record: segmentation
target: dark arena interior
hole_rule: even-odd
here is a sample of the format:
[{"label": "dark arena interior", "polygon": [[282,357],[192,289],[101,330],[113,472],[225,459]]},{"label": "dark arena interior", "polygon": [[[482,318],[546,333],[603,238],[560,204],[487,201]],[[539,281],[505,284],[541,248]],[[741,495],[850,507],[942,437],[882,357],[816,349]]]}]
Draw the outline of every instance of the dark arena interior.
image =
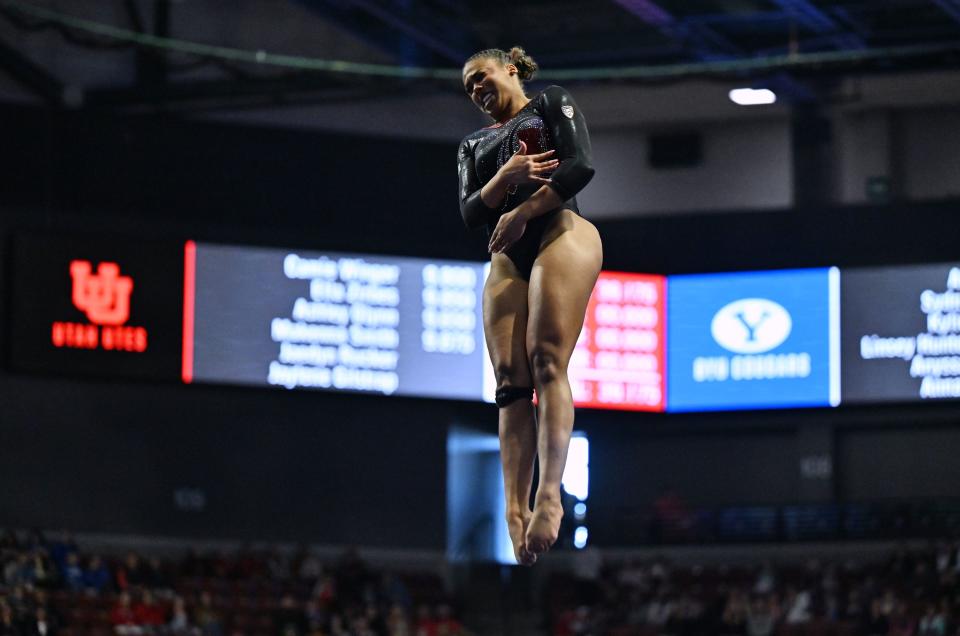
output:
[{"label": "dark arena interior", "polygon": [[[960,0],[0,0],[0,635],[509,636],[960,636],[960,219]],[[524,88],[530,98],[557,84],[574,96],[557,120],[588,123],[594,176],[577,195],[580,214],[600,231],[604,258],[567,371],[576,414],[560,490],[563,512],[555,544],[530,567],[519,566],[508,526],[497,419],[513,407],[493,403],[505,373],[490,364],[484,330],[485,281],[495,270],[483,231],[464,228],[453,173],[462,139],[502,118],[464,95],[464,64],[477,51],[517,45],[535,58],[541,70]],[[540,430],[549,430],[548,392],[539,390]],[[532,356],[532,381],[552,386]],[[504,62],[492,76],[518,81]]]}]

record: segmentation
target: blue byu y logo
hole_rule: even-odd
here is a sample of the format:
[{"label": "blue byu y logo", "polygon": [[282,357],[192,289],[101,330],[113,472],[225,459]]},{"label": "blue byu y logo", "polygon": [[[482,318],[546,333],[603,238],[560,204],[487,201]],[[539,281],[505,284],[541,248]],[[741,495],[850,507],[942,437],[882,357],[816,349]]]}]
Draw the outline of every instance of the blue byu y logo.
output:
[{"label": "blue byu y logo", "polygon": [[729,303],[718,311],[714,316],[711,323],[711,333],[715,341],[724,348],[734,353],[749,354],[767,352],[782,344],[790,335],[792,328],[792,318],[783,306],[770,300],[761,298],[746,298]]}]

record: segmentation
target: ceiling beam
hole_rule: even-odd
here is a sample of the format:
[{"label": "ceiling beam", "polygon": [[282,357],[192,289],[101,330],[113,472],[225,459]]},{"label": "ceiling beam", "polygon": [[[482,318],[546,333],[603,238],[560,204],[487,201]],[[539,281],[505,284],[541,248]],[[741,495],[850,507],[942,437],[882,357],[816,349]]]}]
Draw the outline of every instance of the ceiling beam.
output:
[{"label": "ceiling beam", "polygon": [[652,0],[613,0],[619,5],[644,22],[658,29],[665,35],[686,45],[691,46],[696,57],[701,60],[710,60],[734,57],[739,53],[739,48],[724,36],[704,23],[680,21],[668,11]]},{"label": "ceiling beam", "polygon": [[931,0],[937,6],[945,13],[957,22],[960,22],[960,1],[956,0]]},{"label": "ceiling beam", "polygon": [[15,49],[0,40],[0,72],[4,72],[19,84],[49,105],[59,107],[64,106],[64,86],[62,82],[47,70],[26,57]]},{"label": "ceiling beam", "polygon": [[[706,24],[693,18],[689,20],[679,20],[658,4],[652,0],[613,0],[619,5],[668,36],[685,44],[691,44],[698,59],[706,61],[736,57],[742,57],[746,54],[740,47]],[[812,100],[813,92],[807,84],[797,80],[787,73],[778,73],[764,80],[766,84],[796,101],[804,102]]]},{"label": "ceiling beam", "polygon": [[841,49],[861,49],[866,48],[865,43],[858,35],[845,31],[839,23],[808,0],[771,0],[775,4],[805,27],[818,34],[835,36],[835,44]]},{"label": "ceiling beam", "polygon": [[[196,80],[127,87],[107,87],[88,90],[85,96],[85,106],[95,110],[146,111],[170,111],[215,109],[224,110],[254,107],[276,108],[294,105],[321,104],[340,99],[360,99],[369,94],[384,94],[384,83],[357,82],[345,84],[341,78],[312,73],[305,73],[301,75],[281,78]],[[388,92],[391,96],[415,89],[424,90],[423,85],[399,80],[390,80]]]},{"label": "ceiling beam", "polygon": [[[300,4],[333,21],[352,34],[395,56],[404,63],[416,63],[422,60],[410,59],[408,45],[412,43],[445,61],[460,65],[472,51],[471,47],[472,39],[466,31],[455,23],[425,12],[417,3],[409,0],[394,0],[389,7],[376,0],[340,0],[333,2],[326,0],[295,0]],[[403,39],[379,37],[370,31],[369,18],[379,23]],[[356,17],[357,12],[361,13],[368,21]]]},{"label": "ceiling beam", "polygon": [[[403,33],[421,45],[450,60],[461,65],[468,54],[433,34],[438,31],[423,28],[418,24],[405,18],[400,7],[385,8],[373,0],[345,0],[348,4],[358,8],[387,25]],[[415,6],[412,2],[408,6]]]},{"label": "ceiling beam", "polygon": [[662,29],[674,25],[676,21],[673,15],[651,0],[615,0],[615,2],[648,24]]}]

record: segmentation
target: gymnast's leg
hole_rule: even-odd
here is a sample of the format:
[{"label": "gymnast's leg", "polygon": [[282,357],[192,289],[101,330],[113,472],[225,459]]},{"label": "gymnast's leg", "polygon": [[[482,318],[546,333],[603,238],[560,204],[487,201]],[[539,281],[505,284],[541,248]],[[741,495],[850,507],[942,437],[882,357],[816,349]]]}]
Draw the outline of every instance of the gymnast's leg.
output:
[{"label": "gymnast's leg", "polygon": [[531,369],[538,398],[538,450],[540,474],[534,509],[526,534],[526,549],[535,554],[542,554],[556,541],[563,513],[561,502],[560,487],[574,420],[573,399],[567,375],[568,364],[583,325],[585,310],[602,265],[602,247],[598,232],[590,222],[565,209],[544,240],[531,275],[528,293],[529,315],[526,340]]},{"label": "gymnast's leg", "polygon": [[528,284],[505,254],[493,254],[490,273],[484,288],[483,311],[486,342],[497,380],[499,415],[499,433],[506,506],[506,521],[518,563],[531,566],[537,558],[526,549],[525,536],[531,513],[529,504],[534,462],[537,446],[535,411],[531,401],[533,385],[525,348]]}]

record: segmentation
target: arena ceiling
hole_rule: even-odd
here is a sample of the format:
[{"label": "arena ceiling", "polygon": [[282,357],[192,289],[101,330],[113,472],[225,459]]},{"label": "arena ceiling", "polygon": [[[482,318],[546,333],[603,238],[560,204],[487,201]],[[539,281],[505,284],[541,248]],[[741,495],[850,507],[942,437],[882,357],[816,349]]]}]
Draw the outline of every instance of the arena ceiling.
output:
[{"label": "arena ceiling", "polygon": [[[960,0],[538,0],[518,2],[511,0],[296,0],[408,64],[457,65],[468,53],[491,46],[508,46],[519,42],[550,66],[586,67],[596,65],[665,64],[829,51],[858,51],[926,44],[957,43],[960,39]],[[919,62],[915,58],[904,64],[927,65],[948,61],[929,57]]]},{"label": "arena ceiling", "polygon": [[[222,110],[269,105],[324,103],[417,93],[451,94],[459,91],[458,70],[465,57],[482,48],[522,45],[548,70],[574,71],[562,80],[615,85],[655,82],[663,84],[710,75],[736,79],[764,77],[798,98],[810,96],[810,85],[848,75],[875,72],[914,72],[960,68],[960,0],[524,0],[138,0],[102,0],[86,3],[64,0],[0,0],[0,101],[12,91],[58,106],[142,107],[159,104],[169,107]],[[420,68],[441,72],[428,79],[311,70],[250,62],[264,51],[307,62],[339,60],[401,69]],[[197,54],[164,44],[167,40],[240,50],[246,57]],[[117,37],[118,30],[136,37]]]}]

